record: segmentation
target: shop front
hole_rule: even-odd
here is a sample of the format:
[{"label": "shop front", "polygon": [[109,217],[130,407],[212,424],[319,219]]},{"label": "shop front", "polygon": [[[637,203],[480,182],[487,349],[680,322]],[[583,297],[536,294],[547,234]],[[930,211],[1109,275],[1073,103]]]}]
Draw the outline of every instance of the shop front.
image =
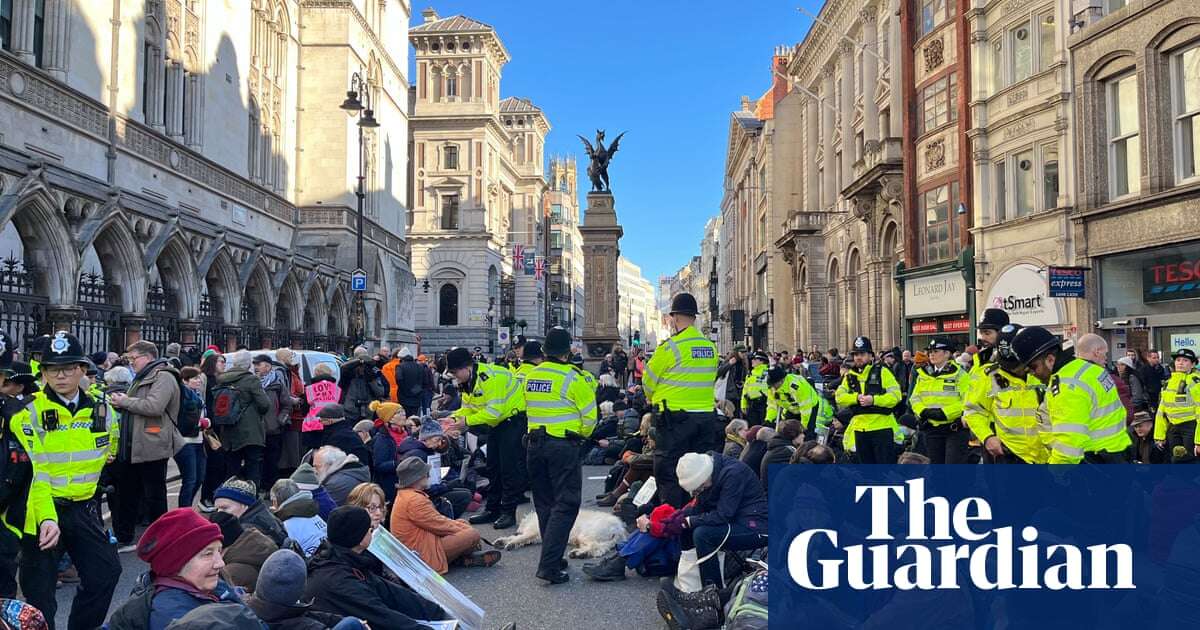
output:
[{"label": "shop front", "polygon": [[1099,258],[1100,286],[1098,328],[1106,332],[1115,352],[1126,349],[1158,349],[1168,353],[1180,348],[1190,348],[1200,353],[1200,240]]},{"label": "shop front", "polygon": [[1025,326],[1042,326],[1057,335],[1069,336],[1072,332],[1066,322],[1066,304],[1062,298],[1050,298],[1046,271],[1038,266],[1030,263],[1020,263],[1010,267],[996,277],[979,307],[980,312],[987,308],[998,308],[1007,312],[1011,322]]},{"label": "shop front", "polygon": [[967,283],[959,269],[926,276],[904,278],[903,283],[905,327],[905,347],[914,350],[925,349],[933,337],[943,337],[953,340],[960,350],[970,344],[971,321],[968,315]]}]

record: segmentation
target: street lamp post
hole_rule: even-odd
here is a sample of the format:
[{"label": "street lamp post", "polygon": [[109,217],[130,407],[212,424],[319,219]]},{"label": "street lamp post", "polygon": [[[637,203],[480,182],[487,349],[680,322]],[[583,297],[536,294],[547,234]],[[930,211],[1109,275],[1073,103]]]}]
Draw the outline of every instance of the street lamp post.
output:
[{"label": "street lamp post", "polygon": [[[360,73],[355,71],[351,76],[350,87],[340,108],[352,117],[358,116],[358,173],[355,194],[357,202],[356,257],[356,271],[363,271],[364,212],[365,186],[364,164],[365,160],[365,140],[364,129],[380,127],[374,115],[372,92]],[[354,301],[354,313],[352,318],[354,345],[362,344],[365,339],[365,313],[364,290],[356,290]]]}]

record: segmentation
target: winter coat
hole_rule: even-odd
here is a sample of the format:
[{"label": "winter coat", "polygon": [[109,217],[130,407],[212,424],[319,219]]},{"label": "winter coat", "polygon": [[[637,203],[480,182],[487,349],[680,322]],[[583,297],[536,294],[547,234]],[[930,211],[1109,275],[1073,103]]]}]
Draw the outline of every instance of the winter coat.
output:
[{"label": "winter coat", "polygon": [[1124,375],[1120,380],[1124,380],[1129,388],[1132,407],[1135,412],[1140,409],[1149,409],[1149,400],[1141,374],[1137,371],[1133,369],[1127,369]]},{"label": "winter coat", "polygon": [[289,376],[290,394],[295,400],[291,408],[290,419],[292,430],[300,430],[302,422],[308,411],[304,384],[299,372],[299,366],[289,366]]},{"label": "winter coat", "polygon": [[731,365],[726,358],[718,367],[718,378],[727,377],[726,398],[738,404],[739,403],[745,379],[748,373],[745,361],[740,359]]},{"label": "winter coat", "polygon": [[321,542],[327,538],[327,525],[320,515],[317,503],[310,491],[300,491],[283,502],[275,512],[275,516],[282,522],[289,538],[295,541],[302,549],[306,557],[311,557],[319,547]]},{"label": "winter coat", "polygon": [[268,630],[327,630],[333,627],[343,619],[341,615],[313,610],[311,604],[295,603],[291,605],[282,605],[262,600],[255,596],[250,596],[246,602],[260,620],[267,624]]},{"label": "winter coat", "polygon": [[290,389],[290,376],[285,368],[281,366],[272,366],[272,382],[264,390],[271,405],[264,417],[267,435],[278,435],[282,430],[290,425],[290,420],[292,405]]},{"label": "winter coat", "polygon": [[261,385],[260,379],[248,370],[242,369],[231,369],[218,376],[218,386],[230,385],[238,390],[240,400],[244,406],[242,416],[235,425],[222,427],[220,437],[223,449],[230,451],[237,451],[249,446],[265,447],[266,430],[265,415],[273,409],[271,402]]},{"label": "winter coat", "polygon": [[322,431],[321,440],[321,446],[333,446],[338,448],[349,455],[354,455],[361,463],[370,461],[371,454],[367,447],[353,429],[352,423],[347,419],[333,424],[326,425]]},{"label": "winter coat", "polygon": [[326,490],[338,506],[345,505],[349,494],[358,484],[372,482],[369,468],[358,460],[354,455],[348,455],[346,459],[341,466],[327,470],[321,479],[321,484]]},{"label": "winter coat", "polygon": [[387,385],[378,369],[368,360],[351,360],[342,365],[338,384],[342,391],[342,398],[340,402],[346,409],[348,419],[352,423],[362,419],[372,419],[373,413],[369,408],[370,401],[384,399],[387,395]]},{"label": "winter coat", "polygon": [[239,517],[239,522],[242,526],[256,529],[265,535],[278,547],[283,547],[288,536],[283,524],[274,516],[262,501],[258,501]]},{"label": "winter coat", "polygon": [[744,462],[751,470],[757,474],[761,467],[761,463],[767,451],[767,442],[755,439],[749,442],[742,452],[739,457],[740,461]]},{"label": "winter coat", "polygon": [[713,458],[712,485],[697,496],[693,505],[685,508],[691,528],[707,525],[718,526],[738,524],[766,535],[768,527],[768,506],[767,497],[762,485],[755,476],[755,472],[743,463],[712,451],[707,454]]},{"label": "winter coat", "polygon": [[391,513],[390,532],[407,547],[417,553],[429,566],[440,574],[445,574],[450,567],[439,538],[474,528],[464,522],[447,518],[436,510],[427,493],[411,488],[398,489]]},{"label": "winter coat", "polygon": [[1129,460],[1135,463],[1146,464],[1164,464],[1169,463],[1169,456],[1166,450],[1158,448],[1153,439],[1153,432],[1148,433],[1145,438],[1139,438],[1132,426],[1127,429],[1132,445],[1128,448]]},{"label": "winter coat", "polygon": [[1124,379],[1110,373],[1113,382],[1118,392],[1119,398],[1126,411],[1126,426],[1131,421],[1135,410],[1132,398],[1130,387]]},{"label": "winter coat", "polygon": [[384,491],[386,500],[390,504],[395,497],[396,469],[398,462],[396,441],[386,424],[375,428],[372,447],[372,472],[375,482],[379,484]]},{"label": "winter coat", "polygon": [[765,490],[768,486],[768,469],[771,464],[788,464],[792,455],[796,451],[790,440],[777,436],[770,439],[767,443],[767,449],[763,456],[758,473]]},{"label": "winter coat", "polygon": [[418,624],[416,620],[443,620],[449,618],[441,607],[421,597],[403,585],[385,580],[381,575],[381,563],[371,555],[356,553],[348,548],[333,545],[326,542],[309,562],[309,575],[306,587],[305,599],[311,599],[316,610],[363,619],[373,628],[392,630],[423,630],[426,626]]},{"label": "winter coat", "polygon": [[329,515],[338,505],[329,494],[325,488],[319,485],[310,491],[318,508],[318,515],[323,519],[328,519]]},{"label": "winter coat", "polygon": [[726,433],[723,451],[724,455],[738,460],[746,446],[746,440],[740,436],[732,436]]},{"label": "winter coat", "polygon": [[401,360],[397,369],[397,402],[406,407],[420,407],[425,388],[427,368],[409,357]]},{"label": "winter coat", "polygon": [[127,398],[118,406],[121,411],[121,435],[129,434],[129,461],[133,464],[167,459],[174,456],[185,444],[177,426],[180,403],[179,374],[168,361],[160,359],[152,362],[136,375],[126,394]]},{"label": "winter coat", "polygon": [[[210,593],[198,591],[193,586],[178,579],[158,578],[144,588],[152,588],[156,590],[152,600],[148,626],[127,625],[119,619],[115,612],[108,626],[114,629],[129,627],[144,627],[150,630],[165,630],[172,621],[179,619],[195,608],[217,602],[234,602],[245,605],[234,588],[222,579],[218,579],[217,587]],[[139,592],[135,588],[135,594],[129,601],[134,602]]]},{"label": "winter coat", "polygon": [[424,462],[433,451],[422,442],[415,437],[411,435],[398,445],[396,458],[398,463],[411,456],[415,456],[420,457]]},{"label": "winter coat", "polygon": [[270,555],[280,548],[256,528],[249,527],[243,529],[241,535],[230,545],[222,550],[222,558],[225,563],[225,571],[233,585],[243,588],[248,592],[253,592],[263,564]]}]

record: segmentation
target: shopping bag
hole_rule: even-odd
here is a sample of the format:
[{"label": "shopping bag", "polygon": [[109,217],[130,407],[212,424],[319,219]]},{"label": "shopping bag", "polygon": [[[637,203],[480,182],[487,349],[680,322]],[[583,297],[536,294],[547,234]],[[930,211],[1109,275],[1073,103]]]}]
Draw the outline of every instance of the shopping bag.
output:
[{"label": "shopping bag", "polygon": [[[679,592],[690,593],[697,592],[703,589],[700,573],[700,565],[719,553],[729,536],[731,529],[729,525],[722,541],[714,551],[700,559],[695,549],[682,550],[678,567],[674,581],[674,585]],[[723,575],[723,563],[721,569]]]}]

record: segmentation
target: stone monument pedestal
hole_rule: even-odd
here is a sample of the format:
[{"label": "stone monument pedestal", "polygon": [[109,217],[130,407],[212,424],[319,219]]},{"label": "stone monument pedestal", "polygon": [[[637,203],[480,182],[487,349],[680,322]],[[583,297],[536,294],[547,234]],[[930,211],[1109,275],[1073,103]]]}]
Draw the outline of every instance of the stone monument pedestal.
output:
[{"label": "stone monument pedestal", "polygon": [[607,353],[611,352],[613,345],[621,341],[618,327],[619,315],[619,305],[617,279],[618,275],[619,240],[624,233],[617,221],[613,196],[608,192],[592,192],[587,195],[587,207],[583,224],[580,228],[585,270],[586,319],[581,340],[584,346],[583,352],[585,369],[595,373]]}]

